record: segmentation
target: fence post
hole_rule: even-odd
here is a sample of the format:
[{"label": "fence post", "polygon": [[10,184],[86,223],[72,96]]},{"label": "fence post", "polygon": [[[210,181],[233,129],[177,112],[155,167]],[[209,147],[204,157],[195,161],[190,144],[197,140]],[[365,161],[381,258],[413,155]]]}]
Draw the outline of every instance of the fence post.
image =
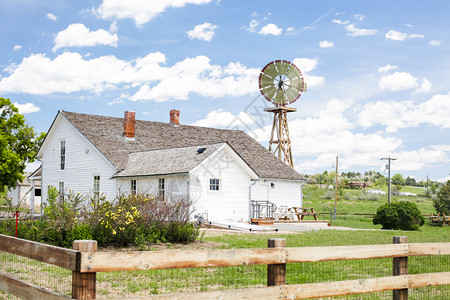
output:
[{"label": "fence post", "polygon": [[[72,298],[77,299],[96,299],[96,273],[84,273],[73,271],[72,278]],[[82,252],[97,252],[97,241],[93,240],[77,240],[73,242],[73,249]],[[77,265],[80,266],[80,257],[77,257]]]},{"label": "fence post", "polygon": [[[408,258],[407,256],[405,257],[394,257],[393,260],[393,274],[394,276],[403,275],[407,275],[408,273]],[[393,290],[393,299],[396,300],[407,300],[408,298],[408,289],[406,288],[406,289]],[[408,237],[406,236],[394,236],[393,238],[393,242],[394,244],[398,244],[407,243],[408,241]]]},{"label": "fence post", "polygon": [[[286,263],[282,263],[278,264],[268,264],[267,275],[267,286],[272,286],[285,285],[286,283]],[[285,239],[277,238],[273,238],[268,240],[268,247],[271,248],[282,248],[286,247],[286,241]]]}]

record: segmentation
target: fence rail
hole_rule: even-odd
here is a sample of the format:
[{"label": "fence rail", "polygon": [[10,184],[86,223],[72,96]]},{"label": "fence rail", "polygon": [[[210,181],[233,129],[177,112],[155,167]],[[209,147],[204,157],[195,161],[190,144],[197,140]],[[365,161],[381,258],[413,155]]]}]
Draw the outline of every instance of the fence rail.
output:
[{"label": "fence rail", "polygon": [[[199,299],[224,298],[249,298],[272,299],[277,298],[302,299],[377,292],[393,290],[394,299],[406,299],[409,288],[450,284],[450,272],[444,272],[408,275],[407,258],[411,256],[450,255],[450,243],[407,243],[406,237],[394,237],[394,244],[323,247],[306,247],[296,248],[286,247],[286,241],[282,239],[269,239],[269,248],[261,249],[237,249],[159,252],[155,251],[143,252],[97,252],[96,241],[75,241],[73,250],[33,242],[2,235],[0,235],[0,250],[72,270],[72,299],[96,299],[96,272],[102,272],[189,268],[201,268],[248,265],[268,265],[268,287],[264,287],[179,294],[146,296],[141,299],[184,299],[189,296]],[[286,285],[286,263],[293,263],[350,260],[372,259],[375,258],[393,258],[393,276],[354,280]],[[66,297],[22,281],[6,274],[0,273],[0,289],[24,299],[68,299]]]}]

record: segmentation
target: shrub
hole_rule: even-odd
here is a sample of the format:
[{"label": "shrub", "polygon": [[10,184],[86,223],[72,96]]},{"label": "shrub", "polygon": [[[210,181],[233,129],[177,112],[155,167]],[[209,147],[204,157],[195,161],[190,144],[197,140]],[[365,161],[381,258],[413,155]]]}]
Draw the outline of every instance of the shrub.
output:
[{"label": "shrub", "polygon": [[334,199],[335,197],[335,191],[333,190],[328,189],[324,195],[322,196],[321,197],[321,198],[326,199]]},{"label": "shrub", "polygon": [[424,219],[420,212],[415,203],[409,202],[393,202],[391,203],[387,203],[379,207],[376,214],[373,219],[373,224],[382,224],[382,229],[386,229],[415,230],[419,230],[420,226],[424,225]]},{"label": "shrub", "polygon": [[[192,203],[185,198],[168,196],[155,198],[149,195],[120,196],[112,201],[107,200],[103,197],[86,198],[79,194],[70,193],[62,198],[54,187],[49,187],[48,198],[43,207],[43,215],[39,220],[21,218],[19,222],[18,237],[35,241],[48,243],[58,246],[71,248],[74,240],[93,239],[98,241],[99,246],[115,245],[120,246],[134,245],[141,249],[145,249],[145,246],[152,243],[163,242],[187,243],[195,241],[199,234],[198,228],[190,222],[190,218],[192,210]],[[15,236],[15,219],[10,219],[0,223],[0,233]]]},{"label": "shrub", "polygon": [[349,201],[350,200],[354,201],[355,200],[357,199],[356,196],[355,197],[352,193],[348,192],[344,195],[344,199]]},{"label": "shrub", "polygon": [[380,196],[376,194],[364,193],[360,193],[358,196],[358,197],[360,200],[369,201],[378,201],[380,197]]}]

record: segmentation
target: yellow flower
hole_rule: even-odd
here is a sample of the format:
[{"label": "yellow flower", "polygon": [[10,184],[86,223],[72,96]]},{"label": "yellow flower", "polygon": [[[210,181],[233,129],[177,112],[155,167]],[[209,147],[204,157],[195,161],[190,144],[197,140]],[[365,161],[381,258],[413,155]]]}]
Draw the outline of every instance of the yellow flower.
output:
[{"label": "yellow flower", "polygon": [[116,231],[114,229],[112,232],[113,235],[116,235]]}]

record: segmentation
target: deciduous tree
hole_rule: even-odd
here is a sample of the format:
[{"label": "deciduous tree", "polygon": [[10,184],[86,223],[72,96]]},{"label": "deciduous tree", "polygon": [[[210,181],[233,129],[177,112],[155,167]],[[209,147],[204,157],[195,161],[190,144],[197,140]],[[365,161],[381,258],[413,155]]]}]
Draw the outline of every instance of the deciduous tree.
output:
[{"label": "deciduous tree", "polygon": [[27,162],[33,162],[36,154],[42,141],[45,136],[45,132],[37,136],[32,127],[26,124],[24,116],[19,113],[17,108],[12,104],[10,100],[0,97],[0,191],[4,191],[4,187],[15,187],[18,181],[22,181],[25,168]]}]

